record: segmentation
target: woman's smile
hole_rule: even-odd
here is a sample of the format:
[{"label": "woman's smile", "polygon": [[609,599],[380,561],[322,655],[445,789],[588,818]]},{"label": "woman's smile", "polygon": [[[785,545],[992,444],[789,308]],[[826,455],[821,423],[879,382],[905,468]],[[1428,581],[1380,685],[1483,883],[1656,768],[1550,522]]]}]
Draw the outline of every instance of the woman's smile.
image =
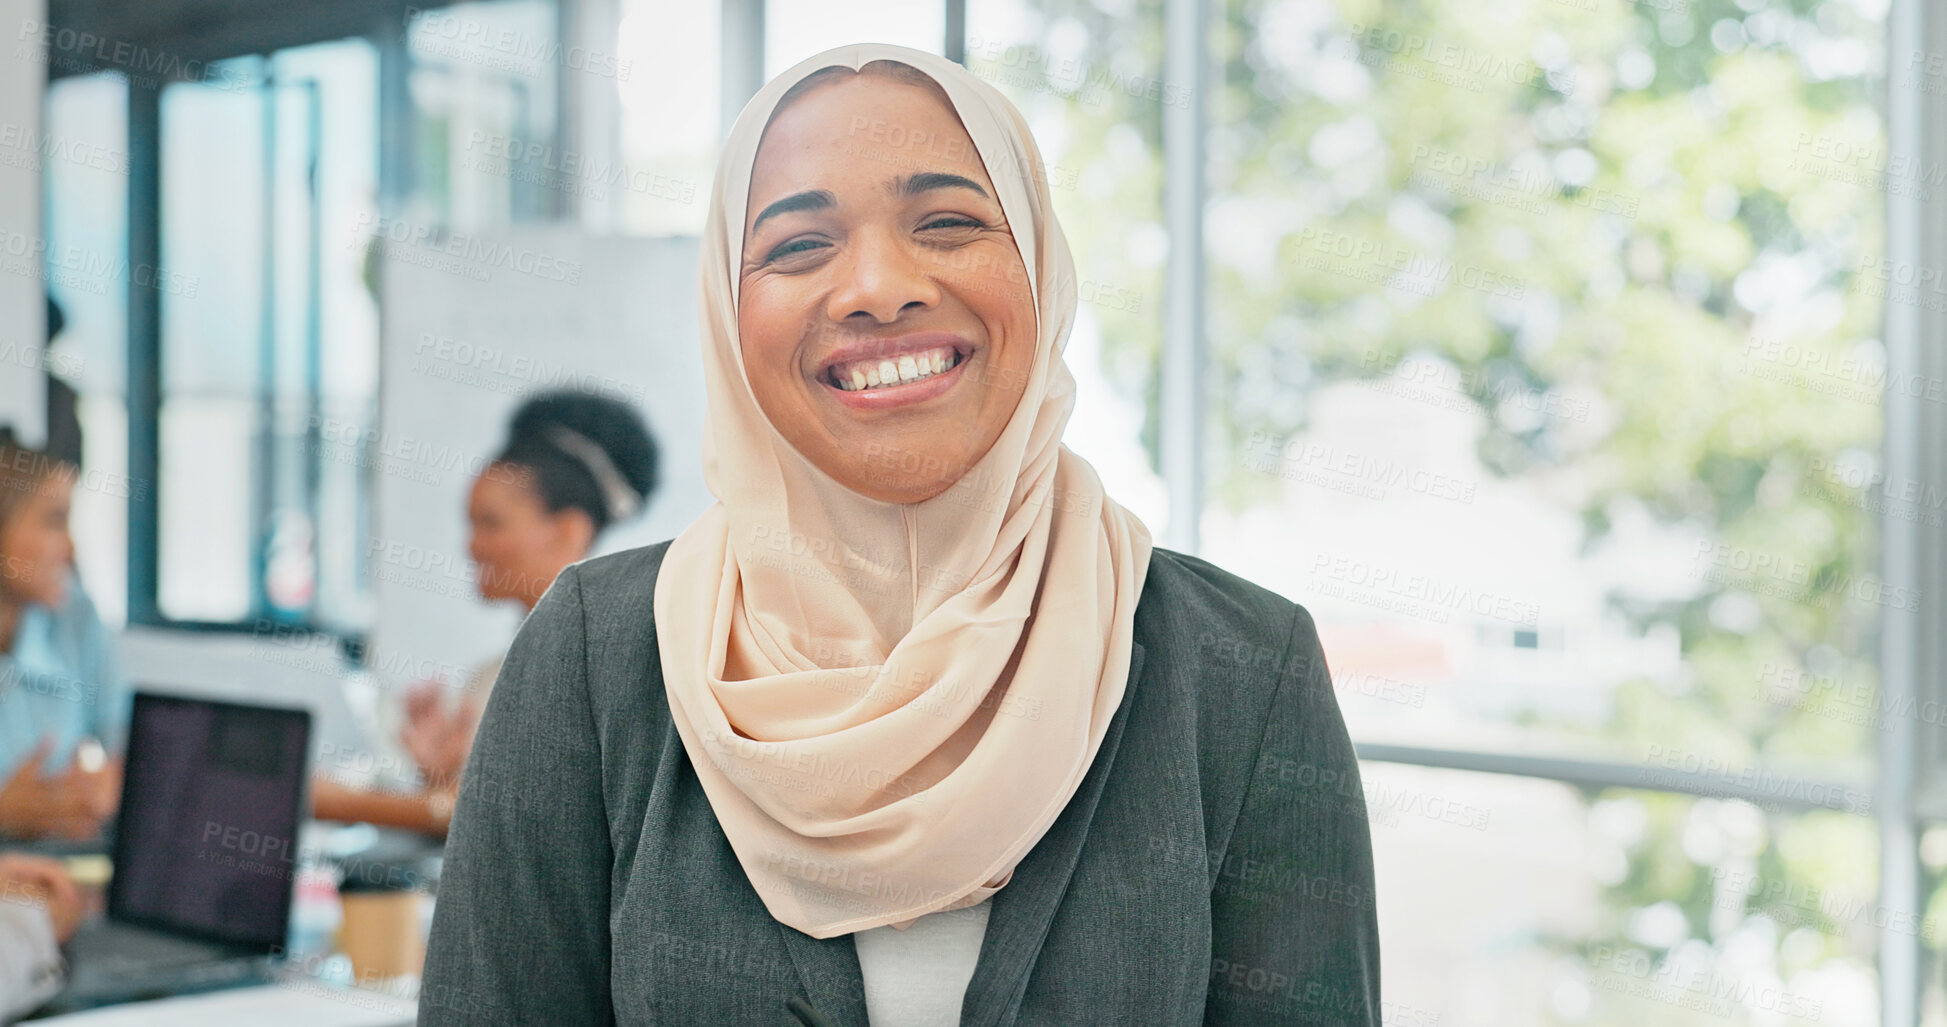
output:
[{"label": "woman's smile", "polygon": [[964,379],[963,372],[975,353],[971,343],[956,334],[939,332],[920,332],[887,339],[869,339],[842,348],[825,357],[815,379],[837,402],[854,411],[878,411],[905,407],[931,400],[948,392]]}]

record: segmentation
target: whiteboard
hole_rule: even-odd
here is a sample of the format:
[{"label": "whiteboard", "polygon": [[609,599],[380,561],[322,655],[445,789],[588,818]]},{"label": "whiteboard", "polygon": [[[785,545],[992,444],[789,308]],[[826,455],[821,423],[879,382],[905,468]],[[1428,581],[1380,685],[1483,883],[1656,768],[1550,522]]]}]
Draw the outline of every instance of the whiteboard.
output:
[{"label": "whiteboard", "polygon": [[704,404],[696,297],[698,239],[590,236],[571,226],[537,226],[431,242],[405,239],[381,224],[377,260],[382,315],[374,535],[364,555],[377,600],[369,661],[382,684],[395,685],[433,671],[451,677],[505,650],[521,615],[513,603],[483,604],[474,596],[464,508],[473,479],[503,445],[510,415],[529,394],[572,385],[625,399],[641,409],[660,447],[661,485],[637,520],[610,528],[597,543],[598,554],[658,542],[679,533],[711,504],[700,465]]}]

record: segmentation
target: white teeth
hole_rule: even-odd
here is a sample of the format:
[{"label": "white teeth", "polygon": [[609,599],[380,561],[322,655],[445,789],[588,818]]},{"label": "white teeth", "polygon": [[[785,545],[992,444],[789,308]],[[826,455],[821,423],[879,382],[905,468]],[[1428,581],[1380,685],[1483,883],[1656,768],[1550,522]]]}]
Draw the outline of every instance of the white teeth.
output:
[{"label": "white teeth", "polygon": [[949,370],[956,365],[956,357],[950,346],[915,354],[902,354],[897,357],[853,364],[848,367],[835,368],[831,374],[831,381],[845,391],[859,391],[910,382]]}]

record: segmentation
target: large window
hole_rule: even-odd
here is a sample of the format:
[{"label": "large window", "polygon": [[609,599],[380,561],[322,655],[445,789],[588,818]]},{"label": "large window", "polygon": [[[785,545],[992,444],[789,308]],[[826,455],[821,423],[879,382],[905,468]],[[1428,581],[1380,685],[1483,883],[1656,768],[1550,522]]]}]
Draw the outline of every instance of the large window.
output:
[{"label": "large window", "polygon": [[[1605,759],[1677,780],[1687,771],[1811,799],[1824,778],[1868,780],[1876,742],[1874,638],[1882,610],[1910,610],[1920,597],[1879,579],[1873,489],[1884,377],[1880,300],[1868,275],[1885,247],[1883,189],[1900,187],[1854,157],[1887,148],[1877,103],[1884,77],[1883,13],[1864,5],[1545,3],[1378,8],[1349,3],[1244,1],[1226,7],[1211,125],[1209,364],[1218,391],[1205,551],[1315,611],[1351,725],[1360,739],[1448,749]],[[1760,903],[1763,930],[1722,904],[1726,875],[1763,880],[1763,896],[1832,894],[1834,866],[1856,867],[1837,894],[1872,899],[1873,809],[1864,786],[1794,830],[1758,831],[1739,845],[1698,841],[1754,811],[1746,798],[1708,814],[1644,816],[1642,848],[1688,859],[1605,876],[1561,905],[1587,952],[1632,953],[1651,994],[1690,969],[1784,987],[1732,988],[1715,1009],[1677,988],[1663,1009],[1622,1000],[1632,988],[1561,986],[1549,1008],[1480,1022],[1871,1022],[1872,924],[1803,934]],[[1502,846],[1553,848],[1539,820],[1489,826]],[[1409,981],[1443,962],[1431,949],[1404,952],[1388,969]],[[1555,940],[1539,932],[1502,943],[1543,955]],[[1440,861],[1400,863],[1401,887]],[[1408,892],[1392,890],[1393,924],[1404,927]],[[1788,1008],[1765,1004],[1776,993],[1805,998]]]},{"label": "large window", "polygon": [[[1939,528],[1941,493],[1876,476],[1888,363],[1882,326],[1887,195],[1928,185],[1925,170],[1886,161],[1886,6],[1877,3],[1625,2],[1381,5],[1345,0],[1207,0],[1208,73],[1169,62],[1164,3],[977,0],[968,7],[967,63],[1020,103],[1067,187],[1055,193],[1083,275],[1120,303],[1095,303],[1069,363],[1139,413],[1140,431],[1076,423],[1070,442],[1099,463],[1093,433],[1120,432],[1146,466],[1103,476],[1155,528],[1172,527],[1156,478],[1163,434],[1189,431],[1161,402],[1166,289],[1172,149],[1194,147],[1209,185],[1202,200],[1204,443],[1197,452],[1199,553],[1303,604],[1317,617],[1347,720],[1370,761],[1366,791],[1380,863],[1390,1023],[1875,1023],[1881,940],[1925,911],[1879,907],[1873,759],[1890,716],[1877,702],[1877,631],[1886,612],[1912,612],[1920,596],[1879,576],[1877,519],[1890,503]],[[1173,106],[1200,106],[1201,135],[1172,134]],[[1414,768],[1411,763],[1498,770],[1498,776]]]},{"label": "large window", "polygon": [[133,412],[156,421],[154,537],[133,536],[135,546],[153,545],[156,577],[147,617],[160,622],[248,626],[263,618],[357,632],[370,616],[361,562],[373,467],[366,438],[376,412],[377,310],[366,268],[376,200],[376,57],[370,44],[352,39],[213,64],[209,76],[164,86],[159,101],[158,305],[158,408]]}]

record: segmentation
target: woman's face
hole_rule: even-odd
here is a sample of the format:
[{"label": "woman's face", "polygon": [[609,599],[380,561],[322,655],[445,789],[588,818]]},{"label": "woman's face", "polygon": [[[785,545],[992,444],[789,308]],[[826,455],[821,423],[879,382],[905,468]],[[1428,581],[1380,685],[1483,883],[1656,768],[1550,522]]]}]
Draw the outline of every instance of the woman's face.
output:
[{"label": "woman's face", "polygon": [[563,568],[585,556],[594,538],[593,522],[584,511],[572,508],[552,513],[533,482],[534,476],[529,468],[506,464],[493,464],[476,479],[469,498],[470,555],[479,568],[477,590],[485,600],[513,599],[531,609]]},{"label": "woman's face", "polygon": [[990,449],[1019,403],[1035,355],[1037,320],[1027,273],[989,177],[956,115],[931,89],[869,72],[818,85],[775,114],[758,148],[748,197],[738,314],[742,355],[756,399],[763,412],[795,449],[841,484],[878,500],[911,504],[938,495]]},{"label": "woman's face", "polygon": [[75,553],[68,526],[74,479],[72,475],[54,472],[35,482],[23,501],[0,528],[0,594],[13,602],[59,607],[65,602],[66,578]]}]

